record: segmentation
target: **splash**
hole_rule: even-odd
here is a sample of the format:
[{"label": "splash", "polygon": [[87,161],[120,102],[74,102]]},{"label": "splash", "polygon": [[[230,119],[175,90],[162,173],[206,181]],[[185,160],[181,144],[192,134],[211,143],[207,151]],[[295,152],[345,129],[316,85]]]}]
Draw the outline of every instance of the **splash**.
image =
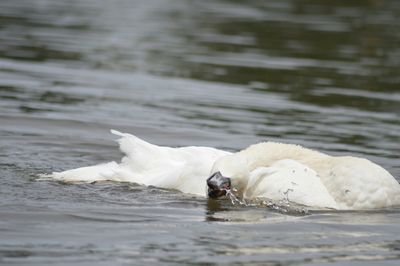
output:
[{"label": "splash", "polygon": [[238,204],[242,206],[249,206],[249,204],[243,199],[241,200],[236,197],[232,191],[233,190],[227,189],[226,191],[226,195],[231,201],[232,205],[234,205]]},{"label": "splash", "polygon": [[247,201],[243,199],[240,199],[234,194],[235,190],[227,189],[226,191],[226,195],[231,201],[232,205],[237,205],[249,207],[265,207],[274,211],[286,214],[293,215],[306,215],[310,212],[303,206],[298,205],[294,203],[289,201],[289,193],[293,190],[289,190],[283,193],[285,197],[278,201],[267,200],[261,199],[256,199],[251,201]]}]

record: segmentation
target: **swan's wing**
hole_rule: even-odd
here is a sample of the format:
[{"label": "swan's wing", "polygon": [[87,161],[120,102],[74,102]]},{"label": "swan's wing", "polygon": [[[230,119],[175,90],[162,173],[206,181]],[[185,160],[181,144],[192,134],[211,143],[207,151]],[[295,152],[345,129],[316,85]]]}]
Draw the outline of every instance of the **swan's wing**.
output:
[{"label": "swan's wing", "polygon": [[191,147],[173,148],[154,145],[147,142],[133,135],[112,130],[111,133],[121,137],[117,140],[120,146],[120,150],[126,155],[122,158],[120,165],[114,162],[92,166],[79,168],[47,175],[42,177],[51,177],[60,180],[72,182],[89,182],[103,180],[132,182],[145,185],[150,185],[170,189],[176,189],[182,192],[206,196],[206,180],[209,174],[213,164],[216,159],[230,153],[212,148],[204,147]]},{"label": "swan's wing", "polygon": [[168,158],[168,152],[171,148],[159,146],[149,143],[133,135],[126,133],[122,133],[115,130],[111,130],[111,133],[121,137],[117,140],[120,149],[125,155],[122,159],[122,163],[128,165],[135,171],[140,171],[154,168],[154,165],[164,161],[165,158]]},{"label": "swan's wing", "polygon": [[46,174],[40,176],[43,178],[52,178],[59,181],[70,182],[89,182],[109,180],[111,175],[112,176],[119,167],[116,162],[110,162],[106,163],[92,166],[78,168],[65,171],[61,172],[54,172],[51,174]]},{"label": "swan's wing", "polygon": [[210,173],[212,166],[216,159],[230,153],[220,150],[207,147],[191,146],[187,147],[175,148],[154,145],[146,142],[130,134],[125,134],[113,131],[113,133],[123,137],[117,141],[120,143],[120,148],[126,155],[122,160],[120,167],[120,171],[115,172],[117,176],[127,179],[134,177],[134,182],[146,185],[150,185],[164,188],[175,189],[187,193],[206,196],[206,180]]},{"label": "swan's wing", "polygon": [[316,172],[312,169],[294,160],[287,159],[276,162],[268,167],[260,167],[253,170],[250,174],[247,187],[244,194],[245,198],[265,198],[278,201],[286,199],[293,202],[309,206],[328,208],[337,208],[337,204],[321,181]]}]

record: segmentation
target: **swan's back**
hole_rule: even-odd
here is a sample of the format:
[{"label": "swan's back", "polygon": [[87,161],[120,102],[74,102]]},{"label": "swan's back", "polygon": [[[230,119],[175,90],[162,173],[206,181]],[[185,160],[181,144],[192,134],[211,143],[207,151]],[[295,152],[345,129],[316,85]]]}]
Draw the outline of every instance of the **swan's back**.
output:
[{"label": "swan's back", "polygon": [[[253,145],[246,149],[235,154],[224,157],[220,159],[214,164],[213,171],[218,171],[225,172],[236,180],[235,182],[240,187],[239,191],[242,195],[246,195],[246,191],[240,188],[245,187],[252,174],[257,173],[257,169],[264,169],[263,176],[273,183],[269,183],[270,186],[278,186],[284,184],[288,179],[287,169],[283,167],[277,168],[275,164],[281,161],[287,160],[300,164],[305,168],[309,168],[316,172],[316,176],[314,176],[310,171],[308,175],[298,174],[293,177],[300,183],[309,185],[302,186],[301,193],[306,192],[309,186],[308,193],[312,196],[313,192],[316,198],[322,196],[314,193],[329,193],[325,198],[333,197],[338,209],[366,209],[379,208],[396,205],[400,205],[400,185],[389,172],[378,165],[368,160],[360,158],[348,156],[338,157],[331,156],[296,145],[270,142],[261,143]],[[318,200],[312,200],[314,206],[321,207],[330,207],[335,205],[330,204],[326,204]],[[311,188],[311,182],[315,184],[316,177],[324,189],[319,188],[319,192]],[[264,182],[259,184],[261,186],[268,186],[268,183]],[[265,195],[271,195],[272,190],[266,190],[264,187],[264,191],[270,191]],[[271,169],[275,169],[272,176]],[[295,163],[290,166],[297,167]]]},{"label": "swan's back", "polygon": [[381,208],[400,204],[400,185],[390,173],[380,166],[366,159],[348,156],[334,157],[330,159],[332,163],[329,169],[325,169],[321,177],[325,185],[330,193],[337,202],[341,209],[364,209]]}]

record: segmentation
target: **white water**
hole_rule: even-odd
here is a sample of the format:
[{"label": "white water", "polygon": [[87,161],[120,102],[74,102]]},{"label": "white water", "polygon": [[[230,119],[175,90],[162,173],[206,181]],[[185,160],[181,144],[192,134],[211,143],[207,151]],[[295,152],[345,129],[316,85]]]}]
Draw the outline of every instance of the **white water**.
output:
[{"label": "white water", "polygon": [[296,203],[290,202],[288,195],[289,191],[284,193],[285,197],[281,200],[276,202],[271,200],[265,199],[256,199],[249,202],[243,199],[239,199],[239,198],[235,196],[234,191],[233,193],[231,189],[226,190],[226,195],[230,200],[233,205],[239,205],[245,207],[256,207],[267,208],[278,212],[283,213],[294,215],[305,215],[309,213],[309,210],[304,206],[300,206]]}]

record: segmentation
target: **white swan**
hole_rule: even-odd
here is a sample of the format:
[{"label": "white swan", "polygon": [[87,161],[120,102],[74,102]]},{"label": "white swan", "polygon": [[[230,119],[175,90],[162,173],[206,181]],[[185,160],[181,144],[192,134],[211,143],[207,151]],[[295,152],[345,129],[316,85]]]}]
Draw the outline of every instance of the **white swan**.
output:
[{"label": "white swan", "polygon": [[225,156],[216,161],[211,172],[218,173],[217,178],[230,177],[231,188],[235,188],[237,195],[245,199],[264,198],[275,200],[280,200],[288,197],[290,201],[309,206],[346,210],[381,208],[400,204],[400,185],[386,170],[368,160],[350,156],[334,157],[296,145],[267,142],[253,145],[246,149],[237,153]]},{"label": "white swan", "polygon": [[207,147],[198,147],[194,146],[190,147],[175,148],[153,145],[130,134],[121,133],[111,129],[112,133],[121,137],[118,141],[120,146],[120,150],[125,154],[120,163],[112,162],[93,166],[85,167],[69,170],[62,172],[54,172],[49,175],[42,175],[47,178],[50,177],[57,180],[67,182],[117,181],[126,182],[132,182],[148,186],[150,185],[170,189],[176,189],[186,193],[206,196],[206,180],[214,162],[220,157],[229,154],[229,152]]},{"label": "white swan", "polygon": [[400,185],[388,172],[381,167],[365,159],[350,157],[333,157],[295,145],[275,143],[270,142],[253,145],[246,149],[233,154],[228,152],[206,147],[191,147],[173,148],[154,145],[146,142],[132,135],[112,130],[112,133],[121,137],[118,141],[121,150],[125,155],[120,163],[112,162],[60,172],[55,172],[47,176],[61,181],[72,182],[89,182],[105,180],[130,182],[170,189],[175,189],[188,193],[206,196],[206,182],[209,186],[208,193],[209,197],[217,197],[225,194],[225,190],[232,188],[238,197],[249,199],[264,198],[278,201],[287,198],[293,202],[308,206],[343,210],[380,208],[400,204]]}]

